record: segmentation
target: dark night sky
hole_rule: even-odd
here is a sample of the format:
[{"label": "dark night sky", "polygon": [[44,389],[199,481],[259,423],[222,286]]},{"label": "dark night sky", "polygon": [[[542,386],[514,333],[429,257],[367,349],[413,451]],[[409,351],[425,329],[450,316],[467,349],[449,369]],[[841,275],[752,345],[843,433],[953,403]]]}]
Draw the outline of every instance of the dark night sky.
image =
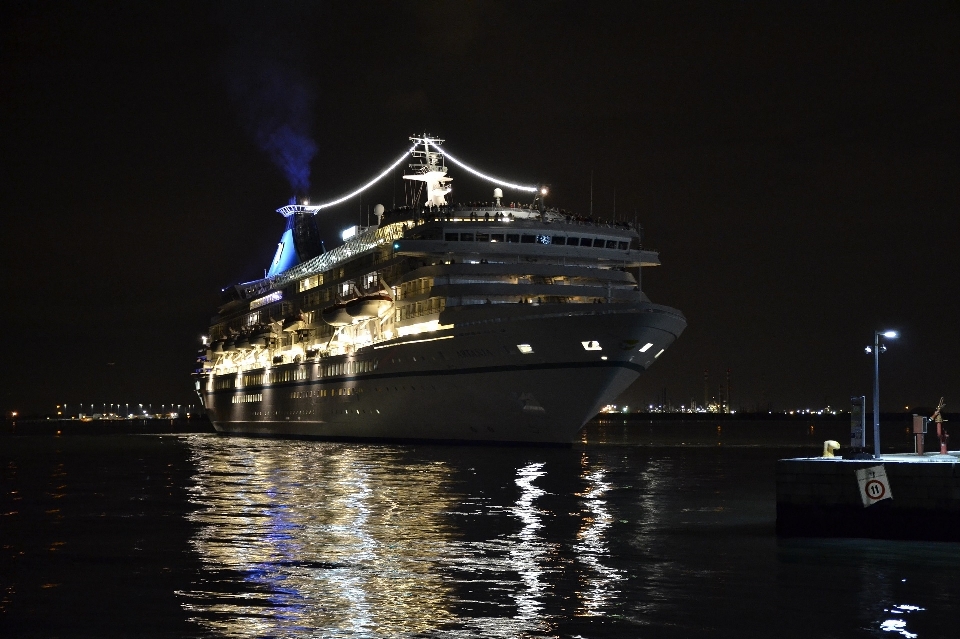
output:
[{"label": "dark night sky", "polygon": [[[378,2],[374,3],[8,2],[0,10],[0,101],[3,243],[3,411],[47,412],[60,402],[192,402],[192,360],[223,286],[260,276],[269,263],[284,221],[274,212],[293,192],[283,173],[257,145],[252,123],[284,111],[308,123],[316,146],[309,193],[315,203],[351,190],[401,154],[411,134],[425,131],[446,138],[450,152],[487,171],[523,182],[549,182],[554,205],[586,212],[593,170],[595,213],[609,218],[615,195],[618,215],[636,211],[649,246],[661,250],[662,268],[645,270],[645,288],[653,300],[685,311],[689,330],[622,400],[648,402],[665,390],[676,403],[702,398],[705,367],[713,389],[730,368],[734,407],[846,406],[851,394],[871,394],[872,359],[862,352],[876,328],[896,327],[904,334],[881,359],[883,409],[934,404],[942,394],[953,409],[960,407],[960,289],[957,285],[960,199],[960,11],[956,2],[636,3]],[[336,230],[358,221],[362,206],[392,200],[391,181],[324,217],[328,248]],[[276,79],[267,104],[254,104],[235,84],[268,72]],[[453,170],[455,197],[488,200],[491,187]]]}]

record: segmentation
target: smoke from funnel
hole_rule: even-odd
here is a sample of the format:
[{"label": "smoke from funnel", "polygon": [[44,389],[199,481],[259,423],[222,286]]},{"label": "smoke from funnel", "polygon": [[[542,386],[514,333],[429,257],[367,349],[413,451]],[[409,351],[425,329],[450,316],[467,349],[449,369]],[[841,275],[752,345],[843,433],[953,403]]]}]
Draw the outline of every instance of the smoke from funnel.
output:
[{"label": "smoke from funnel", "polygon": [[239,108],[242,122],[257,144],[286,176],[295,194],[306,195],[310,184],[310,164],[318,149],[312,138],[312,113],[315,95],[307,80],[296,70],[274,62],[241,60],[235,57],[226,68],[227,84],[231,97]]}]

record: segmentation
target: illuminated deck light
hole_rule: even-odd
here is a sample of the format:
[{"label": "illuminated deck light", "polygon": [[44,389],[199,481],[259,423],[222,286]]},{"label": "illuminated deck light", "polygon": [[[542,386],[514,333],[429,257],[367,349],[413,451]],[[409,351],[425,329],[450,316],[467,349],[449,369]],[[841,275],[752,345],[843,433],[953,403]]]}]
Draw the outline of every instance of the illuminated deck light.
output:
[{"label": "illuminated deck light", "polygon": [[534,352],[532,346],[529,344],[518,344],[517,347],[519,351],[523,354],[531,354]]},{"label": "illuminated deck light", "polygon": [[385,170],[365,184],[354,191],[335,200],[318,205],[311,206],[311,210],[319,210],[337,205],[352,198],[361,193],[376,183],[387,175],[404,161],[406,160],[416,147],[416,145],[414,145]]},{"label": "illuminated deck light", "polygon": [[651,343],[646,343],[644,346],[639,349],[639,352],[644,353],[652,347],[654,345]]},{"label": "illuminated deck light", "polygon": [[476,176],[489,181],[495,184],[518,190],[529,192],[537,192],[537,187],[520,185],[508,182],[482,173],[466,165],[452,156],[447,152],[435,144],[429,139],[425,139],[424,142],[440,151],[446,159],[450,161]]}]

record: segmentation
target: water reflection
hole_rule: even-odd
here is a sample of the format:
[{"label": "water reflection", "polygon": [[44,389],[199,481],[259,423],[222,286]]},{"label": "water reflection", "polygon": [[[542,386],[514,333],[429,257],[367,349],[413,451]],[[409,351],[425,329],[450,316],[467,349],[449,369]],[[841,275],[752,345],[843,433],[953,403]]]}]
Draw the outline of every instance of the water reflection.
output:
[{"label": "water reflection", "polygon": [[623,578],[622,571],[606,566],[603,558],[608,558],[610,554],[606,537],[613,518],[608,509],[604,495],[612,486],[605,479],[607,471],[603,467],[591,468],[590,458],[584,453],[581,462],[581,477],[586,483],[586,489],[577,495],[583,505],[583,513],[574,548],[576,557],[586,568],[581,577],[581,586],[577,594],[582,603],[580,614],[597,615],[608,603],[609,598],[618,591],[618,582]]},{"label": "water reflection", "polygon": [[194,461],[198,470],[192,500],[199,508],[190,516],[201,528],[193,543],[209,575],[195,589],[181,593],[196,622],[221,635],[234,637],[291,636],[321,628],[326,636],[418,633],[449,619],[449,589],[438,569],[453,531],[442,516],[454,497],[442,487],[450,471],[441,463],[420,463],[397,468],[397,451],[379,448],[375,464],[367,448],[296,442],[266,442],[209,438],[194,445]]},{"label": "water reflection", "polygon": [[[178,590],[179,601],[205,637],[408,637],[657,636],[668,637],[750,635],[773,629],[780,636],[933,636],[956,600],[959,546],[884,543],[855,540],[777,540],[773,535],[773,465],[764,451],[732,454],[711,448],[680,452],[605,447],[557,450],[374,446],[197,436],[184,439],[192,458],[192,548],[203,565],[191,584]],[[837,614],[815,615],[816,610],[838,610]]]},{"label": "water reflection", "polygon": [[[918,635],[907,630],[907,621],[902,617],[894,617],[885,620],[880,624],[880,629],[884,631],[897,633],[909,639],[916,639]],[[893,606],[891,609],[884,609],[885,613],[896,615],[902,615],[925,610],[921,607],[907,604]]]},{"label": "water reflection", "polygon": [[538,453],[481,451],[462,456],[440,448],[424,452],[402,447],[381,447],[312,442],[280,442],[208,437],[190,440],[196,473],[190,499],[196,508],[189,518],[200,527],[192,543],[205,571],[192,588],[178,593],[195,622],[219,637],[292,636],[318,632],[325,636],[421,636],[425,635],[501,637],[557,634],[559,624],[573,616],[608,615],[626,576],[610,564],[610,530],[615,518],[606,499],[611,486],[605,461],[571,450]]},{"label": "water reflection", "polygon": [[550,549],[538,532],[542,528],[541,513],[535,504],[536,500],[546,493],[534,485],[534,481],[545,474],[543,470],[544,463],[540,462],[530,464],[518,470],[515,483],[522,491],[511,512],[522,522],[522,527],[510,549],[510,562],[516,569],[520,576],[523,586],[516,594],[517,620],[524,629],[545,630],[541,617],[544,604],[542,599],[546,585],[542,582],[544,569],[542,565]]}]

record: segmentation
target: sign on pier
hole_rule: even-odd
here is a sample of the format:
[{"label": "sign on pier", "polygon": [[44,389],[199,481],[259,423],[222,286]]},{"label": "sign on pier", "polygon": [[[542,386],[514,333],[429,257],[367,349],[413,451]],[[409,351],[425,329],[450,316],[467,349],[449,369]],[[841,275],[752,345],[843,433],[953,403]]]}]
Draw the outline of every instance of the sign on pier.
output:
[{"label": "sign on pier", "polygon": [[892,499],[890,487],[883,465],[879,465],[862,469],[856,471],[857,480],[859,485],[860,494],[864,507],[867,507],[885,499]]}]

